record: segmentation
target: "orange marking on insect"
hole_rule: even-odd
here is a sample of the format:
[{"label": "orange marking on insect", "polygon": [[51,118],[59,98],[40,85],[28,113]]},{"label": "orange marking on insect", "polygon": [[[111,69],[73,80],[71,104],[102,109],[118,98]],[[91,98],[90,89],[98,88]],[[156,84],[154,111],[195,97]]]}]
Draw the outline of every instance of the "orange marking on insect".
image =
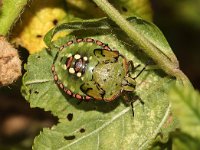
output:
[{"label": "orange marking on insect", "polygon": [[62,51],[64,47],[64,45],[60,47],[59,50]]},{"label": "orange marking on insect", "polygon": [[86,38],[86,42],[94,42],[94,39],[90,38]]},{"label": "orange marking on insect", "polygon": [[59,85],[62,90],[64,87],[62,83],[59,84]]},{"label": "orange marking on insect", "polygon": [[55,69],[55,66],[53,64],[51,69],[54,73]]},{"label": "orange marking on insect", "polygon": [[69,45],[73,44],[73,41],[70,41],[66,43],[66,46],[71,46]]},{"label": "orange marking on insect", "polygon": [[100,46],[104,45],[104,43],[100,42],[102,41],[96,40],[96,44]]},{"label": "orange marking on insect", "polygon": [[77,41],[76,39],[77,43],[82,42],[84,40],[82,39],[77,39]]},{"label": "orange marking on insect", "polygon": [[58,76],[55,74],[54,76],[54,80],[57,81],[58,80]]},{"label": "orange marking on insect", "polygon": [[66,62],[66,68],[68,69],[70,67],[73,60],[73,57],[72,56],[68,58]]},{"label": "orange marking on insect", "polygon": [[69,90],[68,90],[65,92],[69,95],[72,95],[72,92]]},{"label": "orange marking on insect", "polygon": [[104,49],[109,50],[111,50],[109,46],[105,45],[107,46],[104,46]]},{"label": "orange marking on insect", "polygon": [[92,98],[90,96],[86,96],[85,98],[86,100],[90,100]]},{"label": "orange marking on insect", "polygon": [[76,98],[80,100],[81,98],[82,100],[82,96],[78,94],[76,94]]}]

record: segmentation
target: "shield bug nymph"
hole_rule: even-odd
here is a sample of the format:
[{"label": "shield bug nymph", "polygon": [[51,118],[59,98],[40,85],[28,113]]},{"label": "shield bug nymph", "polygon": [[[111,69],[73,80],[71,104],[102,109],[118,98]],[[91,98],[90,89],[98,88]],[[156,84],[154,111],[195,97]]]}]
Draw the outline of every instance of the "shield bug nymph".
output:
[{"label": "shield bug nymph", "polygon": [[[135,80],[138,76],[134,78],[131,77],[130,73],[134,71],[134,69],[132,61],[128,61],[120,52],[116,50],[112,50],[108,45],[98,40],[90,38],[85,38],[83,39],[77,39],[66,42],[66,43],[58,48],[57,53],[52,66],[52,71],[55,81],[60,89],[61,89],[67,94],[81,101],[84,100],[89,101],[91,98],[98,101],[103,100],[108,102],[114,100],[118,97],[123,93],[125,94],[127,93],[134,92],[136,84]],[[145,69],[143,68],[138,75]]]}]

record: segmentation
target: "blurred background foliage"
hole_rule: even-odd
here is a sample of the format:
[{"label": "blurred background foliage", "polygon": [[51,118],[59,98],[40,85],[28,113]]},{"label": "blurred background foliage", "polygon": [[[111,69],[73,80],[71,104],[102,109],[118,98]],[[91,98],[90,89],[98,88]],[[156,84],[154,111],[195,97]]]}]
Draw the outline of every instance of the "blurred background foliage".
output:
[{"label": "blurred background foliage", "polygon": [[[134,13],[141,16],[147,20],[152,20],[162,31],[170,44],[180,63],[180,66],[183,71],[190,79],[196,89],[200,90],[200,67],[199,69],[200,60],[200,0],[176,0],[178,1],[170,0],[134,0],[126,2],[125,0],[121,0],[117,2],[113,0],[111,0],[116,8],[125,16],[129,16]],[[86,19],[96,17],[100,17],[105,16],[91,0],[86,4],[83,0],[72,1],[68,0],[48,1],[33,0],[28,5],[24,12],[11,33],[12,40],[20,50],[19,53],[24,64],[25,63],[29,54],[39,51],[45,44],[41,42],[45,33],[51,28],[64,20],[71,21],[80,18]],[[29,105],[20,94],[20,89],[21,81],[20,79],[15,83],[8,87],[1,87],[0,92],[0,150],[13,149],[30,149],[34,138],[43,127],[49,127],[57,122],[57,118],[53,117],[50,113],[39,109],[30,109]]]},{"label": "blurred background foliage", "polygon": [[170,44],[178,59],[180,63],[180,66],[184,73],[189,77],[195,88],[200,89],[200,69],[198,66],[200,63],[200,16],[199,18],[200,12],[200,0],[176,0],[178,1],[170,0],[152,0],[152,4],[154,15],[154,22],[161,30],[164,34]]}]

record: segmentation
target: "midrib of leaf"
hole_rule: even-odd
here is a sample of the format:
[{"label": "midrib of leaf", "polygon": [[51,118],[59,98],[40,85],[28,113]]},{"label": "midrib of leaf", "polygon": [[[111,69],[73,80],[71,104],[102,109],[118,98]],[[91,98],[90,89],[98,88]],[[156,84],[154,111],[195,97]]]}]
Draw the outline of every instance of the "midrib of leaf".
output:
[{"label": "midrib of leaf", "polygon": [[[170,113],[171,107],[171,103],[169,103],[169,106],[167,108],[164,116],[160,123],[156,129],[152,137],[156,137],[156,136],[163,125],[166,121]],[[151,140],[147,140],[140,146],[138,147],[140,147],[139,150],[142,150],[150,141]]]},{"label": "midrib of leaf", "polygon": [[57,150],[63,150],[68,147],[69,147],[74,144],[92,135],[99,132],[100,131],[106,127],[113,122],[118,118],[125,114],[126,113],[130,110],[130,107],[129,107],[125,109],[116,115],[111,119],[103,124],[102,126],[90,133],[82,137],[77,140],[76,140],[73,142]]},{"label": "midrib of leaf", "polygon": [[[125,109],[116,115],[110,120],[106,122],[100,127],[92,132],[82,137],[77,140],[76,140],[73,142],[57,150],[64,150],[64,149],[69,147],[78,142],[85,139],[86,138],[96,133],[97,133],[102,130],[113,122],[117,119],[122,116],[130,110],[130,107],[129,107]],[[170,113],[171,108],[171,104],[170,103],[166,110],[165,115],[164,114],[163,118],[153,134],[152,138],[155,137],[156,137],[156,136],[161,129],[163,125],[166,121]],[[151,142],[150,140],[146,140],[141,146],[138,147],[140,147],[139,150],[141,150],[150,142]],[[99,138],[99,136],[97,137]],[[99,139],[97,140],[99,141]]]}]

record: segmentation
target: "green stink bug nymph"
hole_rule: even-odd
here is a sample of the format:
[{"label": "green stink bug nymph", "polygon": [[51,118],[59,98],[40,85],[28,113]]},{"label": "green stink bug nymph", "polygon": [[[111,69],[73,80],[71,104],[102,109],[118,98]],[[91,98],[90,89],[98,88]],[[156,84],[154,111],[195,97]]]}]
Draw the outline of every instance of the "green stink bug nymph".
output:
[{"label": "green stink bug nymph", "polygon": [[[114,100],[123,93],[130,92],[134,92],[136,83],[135,82],[135,78],[130,77],[130,73],[134,68],[132,62],[127,60],[125,57],[116,50],[112,50],[108,45],[98,40],[90,38],[83,39],[77,39],[66,42],[65,44],[59,47],[55,58],[52,67],[52,71],[54,79],[58,86],[67,94],[79,100],[88,100],[92,99],[97,100],[112,101]],[[139,74],[143,71],[142,70]]]}]

